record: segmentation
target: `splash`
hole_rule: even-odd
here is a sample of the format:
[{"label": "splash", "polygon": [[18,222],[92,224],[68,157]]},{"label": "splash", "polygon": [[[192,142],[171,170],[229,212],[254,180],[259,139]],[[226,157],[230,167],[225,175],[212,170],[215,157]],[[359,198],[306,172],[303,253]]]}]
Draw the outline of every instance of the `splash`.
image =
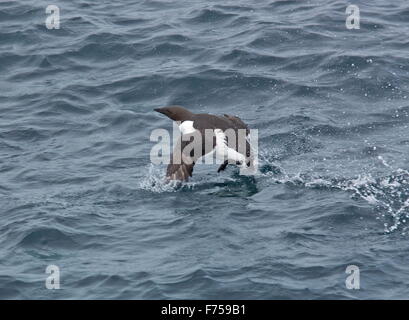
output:
[{"label": "splash", "polygon": [[[302,173],[290,174],[264,157],[262,166],[265,170],[264,175],[272,179],[275,183],[290,184],[296,185],[308,188],[320,188],[337,189],[351,193],[351,197],[357,199],[362,199],[375,208],[380,218],[384,219],[384,232],[390,233],[400,229],[404,235],[409,227],[405,225],[409,220],[409,171],[402,169],[394,169],[380,156],[377,158],[384,167],[390,169],[391,173],[385,176],[377,177],[369,173],[362,174],[352,178],[337,178],[317,176]],[[274,172],[270,168],[276,168]]]},{"label": "splash", "polygon": [[188,182],[183,184],[177,181],[173,181],[167,182],[165,176],[165,170],[159,166],[151,164],[147,167],[146,173],[147,172],[145,176],[140,180],[138,188],[143,190],[156,193],[171,192],[175,192],[182,189],[193,189],[196,183]]},{"label": "splash", "polygon": [[358,178],[343,182],[338,185],[340,189],[353,192],[353,195],[363,199],[372,205],[374,205],[379,213],[387,222],[384,222],[385,232],[389,233],[394,231],[401,227],[404,234],[407,229],[406,223],[409,216],[409,171],[398,169],[390,175],[385,177],[375,178],[369,174],[365,176],[359,176]]},{"label": "splash", "polygon": [[[259,174],[255,176],[258,182],[268,179],[268,181],[280,184],[290,184],[307,188],[321,188],[341,190],[350,193],[352,199],[362,199],[375,208],[379,219],[384,220],[384,232],[390,233],[400,229],[404,235],[409,227],[405,225],[409,220],[409,171],[401,169],[394,169],[380,156],[376,159],[391,173],[380,177],[372,174],[368,172],[351,178],[319,176],[308,173],[288,173],[277,163],[277,159],[272,152],[260,151],[260,159]],[[164,169],[159,166],[155,166],[151,163],[146,171],[147,173],[142,179],[139,184],[140,189],[156,193],[185,191],[211,187],[216,181],[200,180],[196,182],[181,183],[175,182],[167,183],[165,179]],[[241,177],[238,175],[233,175],[230,180],[238,181]],[[227,183],[224,178],[223,183]]]},{"label": "splash", "polygon": [[168,192],[174,192],[177,190],[177,186],[175,184],[166,182],[165,177],[164,171],[157,167],[152,164],[150,164],[146,170],[147,174],[143,177],[139,183],[139,188],[144,190],[157,193]]}]

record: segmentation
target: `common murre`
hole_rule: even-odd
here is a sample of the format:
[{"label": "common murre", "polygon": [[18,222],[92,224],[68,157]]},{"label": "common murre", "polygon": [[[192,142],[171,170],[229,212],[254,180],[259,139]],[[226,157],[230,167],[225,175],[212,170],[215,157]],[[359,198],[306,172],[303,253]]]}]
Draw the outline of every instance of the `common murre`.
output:
[{"label": "common murre", "polygon": [[[165,115],[178,123],[182,135],[178,140],[167,168],[166,176],[168,180],[172,180],[187,181],[192,176],[193,168],[199,158],[213,152],[215,153],[217,159],[224,161],[218,169],[218,172],[225,170],[228,164],[235,164],[243,168],[249,168],[253,166],[253,159],[251,155],[251,148],[247,138],[249,134],[249,128],[240,118],[226,114],[219,116],[208,114],[195,114],[180,106],[171,106],[167,107],[154,109],[156,111]],[[209,140],[209,131],[211,135]]]}]

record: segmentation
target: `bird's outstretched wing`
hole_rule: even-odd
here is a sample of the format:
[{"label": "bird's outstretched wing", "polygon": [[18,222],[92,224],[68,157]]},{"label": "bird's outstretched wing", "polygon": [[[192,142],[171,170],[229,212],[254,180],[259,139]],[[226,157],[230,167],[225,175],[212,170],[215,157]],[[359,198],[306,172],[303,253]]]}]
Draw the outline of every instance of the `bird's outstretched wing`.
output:
[{"label": "bird's outstretched wing", "polygon": [[187,135],[181,136],[178,141],[175,147],[171,156],[170,162],[167,168],[166,178],[169,180],[188,181],[190,176],[192,178],[193,168],[196,162],[204,153],[204,144],[202,144],[201,135],[199,139],[198,137],[201,133],[197,130],[195,133]]},{"label": "bird's outstretched wing", "polygon": [[191,177],[193,172],[194,162],[190,164],[183,162],[179,164],[175,164],[171,162],[168,166],[166,176],[167,180],[186,181],[188,181],[190,176]]}]

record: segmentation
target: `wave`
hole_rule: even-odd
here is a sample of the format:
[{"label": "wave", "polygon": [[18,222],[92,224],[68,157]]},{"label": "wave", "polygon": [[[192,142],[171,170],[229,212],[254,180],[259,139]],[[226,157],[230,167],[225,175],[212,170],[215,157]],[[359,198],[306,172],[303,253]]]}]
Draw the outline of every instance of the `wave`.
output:
[{"label": "wave", "polygon": [[193,16],[195,17],[189,18],[187,22],[191,24],[206,23],[218,23],[225,22],[231,19],[237,15],[232,13],[227,13],[221,10],[213,9],[203,9],[198,13]]},{"label": "wave", "polygon": [[[378,177],[368,172],[349,178],[345,178],[338,176],[324,176],[299,172],[295,174],[288,173],[278,164],[277,154],[271,151],[261,150],[259,173],[250,179],[239,175],[238,171],[234,169],[233,174],[220,176],[214,173],[214,177],[195,178],[193,182],[183,183],[165,183],[165,168],[149,164],[146,175],[140,179],[138,188],[152,193],[177,192],[211,190],[217,187],[231,191],[235,185],[251,190],[248,196],[259,193],[257,184],[266,185],[266,179],[274,183],[291,185],[301,188],[324,189],[329,191],[340,190],[350,193],[352,199],[361,199],[367,202],[375,211],[378,216],[377,219],[382,219],[384,223],[384,232],[389,233],[399,230],[404,235],[408,229],[409,215],[409,171],[402,169],[393,169],[380,155],[376,158],[382,165],[391,170],[390,174]],[[213,193],[214,196],[224,196],[224,192]]]},{"label": "wave", "polygon": [[35,248],[44,249],[48,248],[59,249],[72,249],[79,248],[79,244],[74,240],[74,236],[71,236],[57,229],[53,228],[44,228],[31,229],[23,238],[17,245],[26,248]]}]

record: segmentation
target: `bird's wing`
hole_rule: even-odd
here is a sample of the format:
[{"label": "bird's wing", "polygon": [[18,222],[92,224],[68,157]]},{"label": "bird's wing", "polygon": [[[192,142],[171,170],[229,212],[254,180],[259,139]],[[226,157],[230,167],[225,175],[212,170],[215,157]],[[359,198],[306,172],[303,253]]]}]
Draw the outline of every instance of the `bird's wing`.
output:
[{"label": "bird's wing", "polygon": [[193,168],[197,160],[202,156],[211,151],[212,146],[206,148],[203,139],[205,139],[205,134],[202,130],[198,130],[191,134],[183,135],[180,137],[175,147],[171,156],[170,163],[167,168],[166,176],[168,180],[188,181],[189,177],[192,177]]},{"label": "bird's wing", "polygon": [[193,172],[194,162],[190,163],[191,164],[186,163],[185,158],[181,163],[177,163],[177,164],[171,162],[168,166],[166,176],[167,180],[188,181],[190,176],[191,177]]},{"label": "bird's wing", "polygon": [[[239,129],[245,129],[246,131],[246,137],[248,137],[250,133],[250,129],[249,128],[239,117],[226,114],[224,114],[225,119],[226,118],[233,124],[234,128]],[[251,154],[251,148],[249,143],[247,139],[244,141],[240,139],[237,137],[238,140],[236,141],[237,145],[237,150],[245,150],[245,155],[248,159],[249,158]],[[241,143],[245,143],[245,147],[243,144]]]},{"label": "bird's wing", "polygon": [[249,133],[249,129],[248,127],[239,117],[226,114],[224,114],[224,117],[228,119],[234,126],[234,128],[239,129],[246,129],[246,135],[250,134]]},{"label": "bird's wing", "polygon": [[[236,134],[236,141],[229,141],[229,135],[226,136],[226,144],[236,150],[245,150],[244,154],[249,157],[249,145],[247,141],[240,138],[243,133],[238,131],[245,130],[245,139],[250,133],[249,127],[238,117],[226,114],[222,116],[211,115],[207,114],[196,114],[193,119],[193,126],[196,130],[215,129],[221,129],[224,133],[227,130],[234,130]],[[246,141],[246,145],[242,144]]]}]

